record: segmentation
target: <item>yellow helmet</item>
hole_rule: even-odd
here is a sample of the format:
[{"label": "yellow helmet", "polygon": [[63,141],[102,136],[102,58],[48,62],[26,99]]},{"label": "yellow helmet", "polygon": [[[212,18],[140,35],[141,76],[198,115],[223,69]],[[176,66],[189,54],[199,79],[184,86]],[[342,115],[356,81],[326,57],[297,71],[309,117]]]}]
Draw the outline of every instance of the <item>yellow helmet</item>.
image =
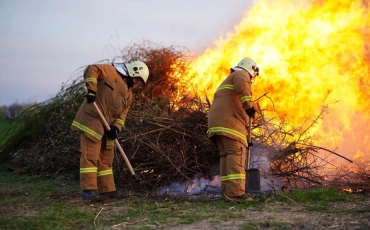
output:
[{"label": "yellow helmet", "polygon": [[258,76],[259,74],[259,69],[255,61],[252,59],[248,57],[245,57],[238,63],[236,67],[242,68],[243,69],[249,72],[249,74],[253,77],[251,78]]},{"label": "yellow helmet", "polygon": [[130,63],[125,63],[129,76],[133,78],[138,77],[139,77],[146,83],[149,76],[149,70],[147,66],[144,62],[139,61],[135,61]]}]

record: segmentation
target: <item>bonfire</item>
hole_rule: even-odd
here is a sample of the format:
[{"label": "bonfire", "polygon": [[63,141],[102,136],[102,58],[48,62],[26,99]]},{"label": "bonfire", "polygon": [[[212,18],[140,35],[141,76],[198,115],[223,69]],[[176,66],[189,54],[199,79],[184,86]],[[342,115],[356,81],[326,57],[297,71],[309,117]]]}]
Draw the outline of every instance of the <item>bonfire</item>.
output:
[{"label": "bonfire", "polygon": [[[217,187],[218,165],[218,150],[207,138],[207,112],[212,102],[214,92],[232,67],[244,56],[253,56],[262,71],[253,86],[254,101],[258,112],[251,127],[253,143],[250,168],[259,169],[262,187],[267,190],[279,190],[284,187],[307,188],[314,186],[332,186],[349,191],[368,191],[370,182],[369,142],[370,94],[370,60],[368,7],[366,1],[342,1],[340,7],[333,1],[320,1],[320,8],[304,4],[288,5],[284,7],[285,2],[277,1],[271,4],[261,0],[248,12],[233,32],[215,42],[215,46],[208,49],[195,59],[186,48],[172,46],[166,47],[147,41],[126,46],[119,58],[124,61],[141,60],[147,63],[150,70],[149,80],[142,93],[134,92],[135,97],[124,128],[119,137],[119,141],[134,169],[136,177],[131,176],[120,154],[115,152],[114,170],[118,182],[130,190],[141,189],[153,193],[176,182],[184,185],[181,191],[188,192],[192,189],[199,191],[197,182],[201,181],[209,187]],[[28,109],[16,119],[10,142],[3,146],[2,159],[11,158],[17,163],[14,167],[20,172],[59,174],[67,171],[78,175],[79,147],[78,135],[70,130],[70,125],[84,97],[82,77],[84,66],[74,72],[55,97]],[[114,59],[100,62],[111,63]]]},{"label": "bonfire", "polygon": [[[118,183],[130,190],[143,192],[143,188],[150,194],[162,193],[174,183],[178,183],[177,193],[189,193],[218,187],[218,149],[207,139],[207,112],[211,104],[211,100],[188,92],[189,87],[196,89],[197,85],[189,86],[187,79],[192,79],[188,69],[188,51],[182,47],[163,47],[145,40],[142,44],[134,44],[125,48],[122,55],[123,61],[142,60],[146,62],[151,70],[148,82],[141,94],[134,92],[135,98],[125,126],[118,139],[134,169],[135,177],[131,175],[121,155],[115,150],[114,170]],[[78,175],[79,161],[79,135],[70,129],[70,125],[84,97],[82,74],[85,66],[74,72],[69,83],[64,85],[56,97],[28,109],[14,121],[19,125],[14,136],[5,149],[16,162],[17,172],[58,174],[64,172],[72,172]],[[298,187],[325,186],[327,181],[320,171],[329,163],[318,152],[340,155],[325,148],[314,145],[311,137],[306,135],[309,129],[293,128],[276,112],[274,117],[265,117],[265,111],[259,107],[259,101],[269,95],[266,93],[255,101],[258,108],[258,114],[252,125],[254,145],[252,149],[251,167],[261,170],[262,190],[280,190],[283,186]],[[98,63],[109,63],[114,60],[104,60]],[[346,188],[351,183],[347,181]],[[356,185],[362,182],[357,180]]]}]

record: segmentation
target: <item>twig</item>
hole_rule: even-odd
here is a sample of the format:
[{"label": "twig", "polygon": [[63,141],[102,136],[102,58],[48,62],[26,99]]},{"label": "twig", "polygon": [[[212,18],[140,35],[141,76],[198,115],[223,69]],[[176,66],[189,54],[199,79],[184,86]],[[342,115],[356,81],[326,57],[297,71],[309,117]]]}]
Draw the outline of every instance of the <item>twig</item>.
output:
[{"label": "twig", "polygon": [[157,227],[161,227],[161,225],[158,221],[154,221],[157,226]]},{"label": "twig", "polygon": [[112,227],[117,227],[123,225],[132,225],[137,224],[143,222],[147,220],[147,218],[145,218],[143,219],[138,221],[130,222],[122,222],[122,223],[111,226]]},{"label": "twig", "polygon": [[293,203],[297,203],[297,202],[290,198],[281,194],[282,193],[278,193],[278,195],[279,195],[293,202]]},{"label": "twig", "polygon": [[147,135],[151,133],[158,132],[158,131],[162,131],[163,129],[164,128],[160,128],[158,129],[152,130],[145,133],[143,133],[131,136],[130,137],[125,139],[126,140],[121,141],[121,143],[129,139],[135,139],[140,136]]},{"label": "twig", "polygon": [[350,162],[351,163],[353,163],[353,161],[337,153],[335,153],[335,152],[322,147],[317,146],[309,144],[306,144],[298,142],[298,144],[312,147],[317,148],[323,150],[324,150],[338,156]]},{"label": "twig", "polygon": [[[268,96],[266,95],[270,92],[267,92],[265,93],[259,97],[253,100],[256,101],[257,101],[261,98],[265,96],[266,97]],[[268,97],[271,101],[272,101],[270,97]]]},{"label": "twig", "polygon": [[272,175],[278,176],[280,177],[284,177],[289,176],[298,177],[314,183],[319,184],[323,184],[320,182],[315,180],[308,177],[298,175],[294,173],[286,172],[282,172],[280,173],[273,173]]},{"label": "twig", "polygon": [[178,131],[171,128],[167,126],[162,125],[157,123],[152,122],[143,120],[143,122],[149,124],[164,128],[176,133],[180,134],[185,136],[192,137],[192,135],[188,134],[187,133]]},{"label": "twig", "polygon": [[211,103],[207,95],[206,96],[206,101],[210,109],[211,106]]},{"label": "twig", "polygon": [[[154,149],[155,149],[157,153],[161,153],[161,155],[163,155],[170,163],[174,168],[177,171],[190,181],[192,182],[192,180],[187,176],[177,167],[176,166],[168,155],[159,148],[158,145],[152,146],[151,146],[146,142],[142,142],[146,145],[149,146]],[[150,142],[149,140],[148,142]]]},{"label": "twig", "polygon": [[276,146],[276,143],[275,139],[271,134],[273,133],[269,130],[271,129],[269,128],[264,116],[264,115],[260,107],[258,101],[257,103],[258,111],[260,112],[263,123],[265,125],[265,129],[266,128],[270,138],[271,138],[272,141],[275,146]]},{"label": "twig", "polygon": [[93,221],[94,228],[96,225],[96,223],[95,222],[97,218],[101,212],[104,208],[101,208],[100,210],[95,217]]},{"label": "twig", "polygon": [[205,192],[207,189],[208,188],[213,188],[217,189],[220,187],[210,185],[206,185],[204,189]]}]

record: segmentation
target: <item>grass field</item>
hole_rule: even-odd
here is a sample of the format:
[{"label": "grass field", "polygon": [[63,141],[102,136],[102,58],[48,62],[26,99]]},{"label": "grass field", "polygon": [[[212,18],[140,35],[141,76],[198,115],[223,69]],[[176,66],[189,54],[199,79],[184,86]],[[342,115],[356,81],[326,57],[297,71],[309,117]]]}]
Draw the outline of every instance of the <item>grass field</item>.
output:
[{"label": "grass field", "polygon": [[0,135],[4,134],[4,133],[11,125],[11,121],[7,120],[2,120],[4,121],[0,121]]},{"label": "grass field", "polygon": [[[3,164],[0,171],[0,229],[153,229],[207,229],[235,229],[289,229],[293,226],[302,226],[305,222],[304,214],[312,221],[325,215],[329,214],[337,217],[333,221],[339,218],[358,218],[362,215],[364,219],[370,219],[370,201],[370,197],[366,195],[359,195],[344,193],[330,189],[314,189],[306,191],[293,191],[282,194],[274,194],[267,196],[254,197],[253,201],[239,203],[223,201],[219,198],[205,196],[199,197],[173,196],[148,197],[136,195],[131,195],[122,200],[110,200],[103,203],[91,203],[87,204],[80,201],[79,181],[76,175],[43,176],[31,175],[20,175],[9,172]],[[363,222],[357,224],[365,225]],[[356,208],[353,204],[357,204]]]},{"label": "grass field", "polygon": [[5,121],[0,121],[0,149],[1,151],[1,146],[8,141],[8,136],[6,136],[6,132],[12,124],[11,121],[7,120],[3,120]]}]

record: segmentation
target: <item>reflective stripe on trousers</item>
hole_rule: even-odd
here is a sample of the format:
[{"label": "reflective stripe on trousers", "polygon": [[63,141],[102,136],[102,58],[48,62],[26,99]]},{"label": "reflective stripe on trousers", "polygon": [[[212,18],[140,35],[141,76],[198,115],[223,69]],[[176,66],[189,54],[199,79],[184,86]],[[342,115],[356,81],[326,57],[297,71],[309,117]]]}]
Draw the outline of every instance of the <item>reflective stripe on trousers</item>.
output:
[{"label": "reflective stripe on trousers", "polygon": [[220,151],[220,172],[221,190],[223,196],[224,194],[229,197],[241,196],[241,195],[245,194],[245,185],[246,177],[245,166],[246,152],[246,148],[243,144],[236,140],[229,138],[225,136],[217,135],[215,138]]},{"label": "reflective stripe on trousers", "polygon": [[104,136],[101,141],[96,142],[88,138],[85,133],[81,133],[81,145],[80,168],[80,182],[81,190],[98,190],[99,193],[103,193],[112,191],[116,191],[114,180],[112,167],[114,152],[114,148],[111,147],[107,150],[107,143]]}]

